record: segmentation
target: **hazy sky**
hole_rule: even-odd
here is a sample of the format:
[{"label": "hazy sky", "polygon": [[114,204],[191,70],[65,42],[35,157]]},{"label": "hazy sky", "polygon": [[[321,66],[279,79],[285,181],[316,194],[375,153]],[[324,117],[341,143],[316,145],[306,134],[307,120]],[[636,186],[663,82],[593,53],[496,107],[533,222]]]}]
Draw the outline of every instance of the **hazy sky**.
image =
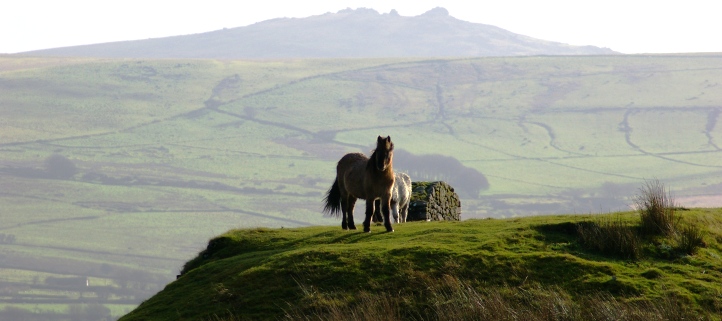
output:
[{"label": "hazy sky", "polygon": [[580,1],[554,0],[496,0],[492,1],[452,0],[443,1],[427,0],[402,1],[384,0],[349,1],[343,0],[303,0],[291,1],[263,0],[207,0],[201,1],[133,0],[10,0],[3,3],[0,15],[0,53],[12,53],[40,49],[126,40],[144,39],[196,33],[243,26],[278,17],[304,17],[337,11],[347,8],[372,8],[383,14],[395,8],[401,16],[416,16],[436,7],[445,7],[452,16],[461,20],[492,25],[531,37],[576,45],[594,45],[625,53],[715,52],[722,52],[722,43],[718,34],[722,29],[722,19],[716,0],[659,1],[615,0]]}]

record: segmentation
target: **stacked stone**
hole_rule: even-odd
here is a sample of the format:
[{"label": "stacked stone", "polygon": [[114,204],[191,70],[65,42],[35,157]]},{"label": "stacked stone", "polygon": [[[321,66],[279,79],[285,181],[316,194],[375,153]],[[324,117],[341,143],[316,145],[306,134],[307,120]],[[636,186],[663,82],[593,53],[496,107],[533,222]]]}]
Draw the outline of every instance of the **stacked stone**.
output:
[{"label": "stacked stone", "polygon": [[461,203],[458,195],[450,185],[442,181],[434,182],[412,182],[412,194],[407,221],[418,221],[422,220],[427,221],[433,220],[437,221],[450,220],[460,220],[461,210]]}]

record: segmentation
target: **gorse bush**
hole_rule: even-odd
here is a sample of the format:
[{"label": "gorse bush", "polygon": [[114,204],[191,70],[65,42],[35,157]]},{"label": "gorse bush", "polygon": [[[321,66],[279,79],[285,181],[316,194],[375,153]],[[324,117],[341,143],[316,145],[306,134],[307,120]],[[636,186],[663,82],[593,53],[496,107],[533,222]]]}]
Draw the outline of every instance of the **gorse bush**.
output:
[{"label": "gorse bush", "polygon": [[671,236],[675,234],[676,230],[676,226],[680,219],[676,213],[674,201],[670,193],[660,181],[656,180],[651,181],[646,181],[644,186],[640,189],[640,193],[635,196],[634,200],[636,207],[640,214],[641,226],[642,232],[648,235],[658,235]]}]

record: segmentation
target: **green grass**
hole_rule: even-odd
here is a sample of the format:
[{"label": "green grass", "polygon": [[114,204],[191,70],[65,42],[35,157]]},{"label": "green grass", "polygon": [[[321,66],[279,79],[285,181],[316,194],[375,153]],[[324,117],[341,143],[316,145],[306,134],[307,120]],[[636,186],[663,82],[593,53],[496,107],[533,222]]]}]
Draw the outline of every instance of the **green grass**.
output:
[{"label": "green grass", "polygon": [[[435,304],[432,296],[443,293],[425,287],[442,287],[450,280],[456,280],[482,293],[487,288],[507,289],[512,292],[537,291],[550,294],[565,293],[577,302],[601,293],[610,293],[620,302],[668,300],[671,292],[680,307],[717,320],[722,307],[718,280],[722,275],[720,235],[714,233],[722,227],[721,212],[717,209],[685,212],[684,222],[706,221],[710,224],[703,229],[710,234],[705,238],[706,246],[693,256],[681,255],[665,258],[647,248],[637,260],[624,259],[585,249],[564,226],[588,220],[597,220],[602,216],[547,216],[513,219],[469,220],[462,222],[412,222],[398,226],[395,233],[383,233],[380,226],[373,226],[371,234],[343,231],[337,227],[316,227],[285,229],[250,229],[232,230],[211,240],[207,248],[185,265],[182,276],[121,320],[209,320],[216,316],[223,316],[223,320],[250,319],[277,319],[291,312],[305,315],[355,307],[365,295],[386,297],[392,305],[402,307],[402,319],[421,313]],[[631,222],[639,219],[635,213],[616,213],[615,219]],[[425,300],[416,295],[427,290]],[[372,307],[380,303],[374,300]]]}]

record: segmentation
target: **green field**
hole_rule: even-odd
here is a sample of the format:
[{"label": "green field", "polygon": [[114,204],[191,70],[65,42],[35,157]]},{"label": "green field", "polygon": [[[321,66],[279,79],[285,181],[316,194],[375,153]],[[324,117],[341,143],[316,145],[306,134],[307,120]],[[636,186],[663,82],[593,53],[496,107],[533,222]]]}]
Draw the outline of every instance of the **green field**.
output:
[{"label": "green field", "polygon": [[[395,233],[384,233],[381,224],[373,226],[370,234],[344,231],[337,227],[318,227],[232,230],[211,240],[206,249],[186,264],[182,276],[121,320],[495,320],[590,320],[589,315],[596,315],[595,320],[719,320],[722,309],[720,246],[722,223],[719,208],[678,212],[680,226],[698,226],[704,235],[704,245],[691,255],[678,252],[677,237],[646,237],[640,242],[641,254],[637,259],[602,253],[582,245],[576,237],[579,224],[612,220],[629,227],[638,226],[639,214],[630,212],[591,216],[587,215],[545,216],[504,219],[469,220],[461,222],[410,222],[397,227]],[[513,310],[493,311],[503,304],[512,305]]]},{"label": "green field", "polygon": [[[488,186],[479,187],[473,182],[450,182],[462,196],[462,218],[504,218],[545,214],[587,214],[628,209],[630,197],[645,180],[657,178],[669,186],[682,207],[722,206],[721,126],[716,125],[722,106],[722,54],[650,56],[530,57],[450,59],[333,59],[236,61],[230,60],[144,60],[0,56],[0,241],[0,307],[33,304],[64,311],[77,304],[103,304],[112,306],[115,317],[121,315],[174,279],[183,263],[203,248],[208,239],[232,228],[337,225],[338,221],[321,215],[321,199],[333,180],[335,163],[345,152],[369,152],[377,135],[391,135],[397,149],[416,155],[436,154],[451,158],[487,177]],[[52,288],[45,281],[50,277],[98,279],[98,289]],[[397,170],[411,170],[400,156],[394,160]]]}]

